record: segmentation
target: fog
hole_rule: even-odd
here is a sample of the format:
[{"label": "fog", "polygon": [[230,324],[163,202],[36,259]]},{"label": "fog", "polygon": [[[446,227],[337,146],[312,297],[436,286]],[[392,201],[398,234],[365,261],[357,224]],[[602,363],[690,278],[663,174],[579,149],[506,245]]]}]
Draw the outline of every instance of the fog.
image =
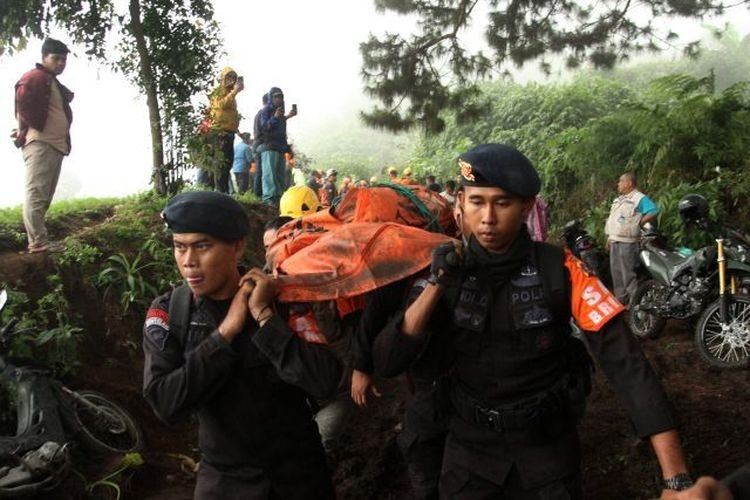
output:
[{"label": "fog", "polygon": [[[372,0],[327,0],[321,3],[298,0],[277,0],[273,2],[231,2],[227,0],[214,0],[216,18],[221,27],[226,55],[217,64],[218,69],[228,64],[244,77],[246,88],[237,98],[240,113],[245,117],[239,129],[251,131],[253,118],[261,103],[261,97],[272,85],[284,89],[287,104],[296,103],[300,114],[288,123],[288,131],[297,148],[303,151],[314,149],[316,139],[326,133],[319,124],[331,124],[333,117],[346,117],[355,114],[367,101],[361,92],[359,43],[366,39],[369,32],[408,31],[413,24],[412,20],[399,16],[376,13]],[[71,132],[73,148],[70,156],[65,159],[56,199],[71,196],[124,196],[149,189],[151,147],[145,99],[122,76],[97,63],[86,60],[83,49],[71,45],[73,51],[60,81],[76,93],[72,105],[74,116]],[[40,60],[41,41],[32,40],[25,51],[0,58],[0,88],[5,89],[0,100],[0,126],[6,139],[0,142],[0,165],[4,179],[0,185],[0,206],[17,205],[23,201],[24,166],[20,153],[6,137],[15,125],[13,87],[20,75]],[[518,80],[536,78],[540,75],[531,67],[528,73],[517,73]],[[696,23],[685,23],[684,31],[694,34],[701,31]],[[65,33],[54,31],[50,34],[66,42],[70,39]],[[736,14],[732,21],[744,29],[750,22],[739,22]],[[737,14],[747,19],[747,8]]]}]

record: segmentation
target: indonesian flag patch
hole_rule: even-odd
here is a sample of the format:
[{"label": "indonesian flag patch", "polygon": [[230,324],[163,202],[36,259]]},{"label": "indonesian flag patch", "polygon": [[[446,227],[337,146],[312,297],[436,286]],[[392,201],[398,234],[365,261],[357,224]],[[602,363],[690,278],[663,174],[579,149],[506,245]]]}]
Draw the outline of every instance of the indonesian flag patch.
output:
[{"label": "indonesian flag patch", "polygon": [[144,328],[146,336],[160,348],[160,350],[164,350],[169,333],[169,322],[168,313],[162,309],[154,308],[150,308],[147,312]]}]

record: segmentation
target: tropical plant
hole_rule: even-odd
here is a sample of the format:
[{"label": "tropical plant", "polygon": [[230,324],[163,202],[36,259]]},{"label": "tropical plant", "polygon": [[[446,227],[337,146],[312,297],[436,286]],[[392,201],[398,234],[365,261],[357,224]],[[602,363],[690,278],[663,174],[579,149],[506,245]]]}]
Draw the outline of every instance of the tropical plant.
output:
[{"label": "tropical plant", "polygon": [[113,289],[119,294],[119,302],[123,312],[127,312],[131,305],[136,305],[144,309],[164,289],[178,280],[176,268],[172,263],[172,254],[168,247],[158,240],[154,233],[148,238],[133,257],[120,252],[107,258],[108,265],[97,274],[95,281],[97,287],[104,289],[105,298]]},{"label": "tropical plant", "polygon": [[60,375],[74,372],[80,364],[78,350],[83,329],[78,326],[79,320],[71,311],[70,305],[66,297],[62,278],[57,274],[52,274],[47,278],[48,292],[35,301],[24,293],[8,290],[9,300],[3,312],[3,318],[7,321],[11,318],[16,319],[15,332],[10,347],[10,354],[16,356],[41,358],[45,365],[50,366]]}]

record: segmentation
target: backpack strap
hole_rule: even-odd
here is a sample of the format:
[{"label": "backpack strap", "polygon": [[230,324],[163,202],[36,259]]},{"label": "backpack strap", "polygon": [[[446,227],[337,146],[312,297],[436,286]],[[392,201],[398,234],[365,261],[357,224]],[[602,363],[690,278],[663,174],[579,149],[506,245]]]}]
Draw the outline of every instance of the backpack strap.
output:
[{"label": "backpack strap", "polygon": [[561,247],[545,243],[535,242],[534,245],[535,259],[538,272],[541,274],[545,292],[549,298],[549,302],[555,316],[561,323],[567,323],[570,318],[570,309],[568,280],[566,274],[565,259],[565,255],[564,251]]},{"label": "backpack strap", "polygon": [[173,289],[169,303],[169,331],[173,334],[177,335],[177,338],[181,340],[185,338],[189,326],[190,318],[190,311],[192,300],[192,293],[188,285],[184,284]]},{"label": "backpack strap", "polygon": [[[542,275],[543,284],[545,291],[550,298],[550,305],[555,316],[561,324],[569,324],[571,319],[569,289],[569,280],[565,264],[565,251],[560,247],[543,243],[535,242],[535,253],[538,270]],[[585,411],[586,398],[591,391],[592,386],[591,379],[594,368],[593,361],[582,338],[576,335],[569,329],[571,333],[568,344],[568,364],[572,371],[572,377],[569,383],[569,403],[575,417],[580,419]]]}]

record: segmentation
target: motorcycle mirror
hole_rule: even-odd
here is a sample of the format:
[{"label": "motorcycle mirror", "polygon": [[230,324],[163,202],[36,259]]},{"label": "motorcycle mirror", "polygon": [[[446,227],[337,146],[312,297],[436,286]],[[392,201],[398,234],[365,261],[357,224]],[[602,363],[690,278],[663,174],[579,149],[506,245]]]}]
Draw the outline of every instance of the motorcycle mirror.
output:
[{"label": "motorcycle mirror", "polygon": [[0,292],[0,311],[2,310],[7,302],[8,296],[7,291],[3,288]]}]

